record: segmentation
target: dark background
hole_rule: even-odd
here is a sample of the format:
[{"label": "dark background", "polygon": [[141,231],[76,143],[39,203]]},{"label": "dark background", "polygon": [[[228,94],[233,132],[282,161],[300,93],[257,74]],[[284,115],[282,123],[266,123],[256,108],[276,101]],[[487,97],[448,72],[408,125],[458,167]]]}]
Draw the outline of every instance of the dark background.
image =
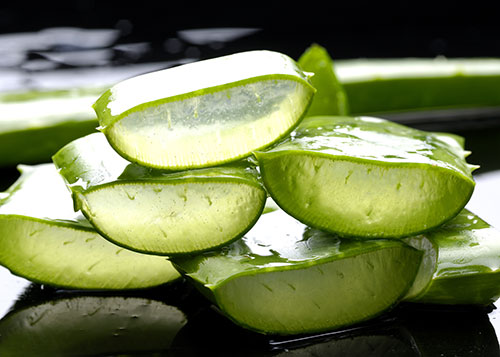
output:
[{"label": "dark background", "polygon": [[39,1],[35,2],[5,1],[0,6],[0,34],[27,31],[35,31],[46,27],[67,26],[87,28],[117,28],[122,30],[122,42],[148,41],[156,45],[183,29],[223,27],[249,27],[263,29],[262,34],[246,41],[245,48],[263,48],[279,50],[296,58],[310,42],[317,42],[328,48],[335,58],[368,57],[432,57],[438,55],[458,57],[500,56],[500,28],[497,8],[488,3],[470,1],[466,3],[437,1],[431,2],[407,2],[391,3],[374,1],[367,3],[353,1],[305,2],[287,2],[283,1],[251,2],[238,1],[226,2],[209,1],[199,2],[145,1],[120,2],[89,0],[71,1]]}]

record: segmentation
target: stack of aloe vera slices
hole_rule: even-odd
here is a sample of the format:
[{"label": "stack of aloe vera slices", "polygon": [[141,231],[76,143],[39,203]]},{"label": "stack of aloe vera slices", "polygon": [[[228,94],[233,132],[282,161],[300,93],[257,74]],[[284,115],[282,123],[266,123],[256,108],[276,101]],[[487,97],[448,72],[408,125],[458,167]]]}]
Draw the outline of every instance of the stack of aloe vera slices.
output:
[{"label": "stack of aloe vera slices", "polygon": [[[326,50],[314,45],[296,62],[283,54],[267,51],[252,51],[199,62],[132,78],[108,89],[94,105],[102,130],[69,143],[53,157],[54,165],[29,169],[33,172],[58,170],[67,187],[65,198],[73,202],[73,210],[66,209],[56,218],[50,218],[46,236],[36,229],[25,229],[36,214],[25,210],[23,175],[0,202],[0,216],[7,233],[17,239],[0,241],[6,253],[25,245],[38,252],[36,261],[33,252],[26,253],[19,268],[5,257],[1,262],[11,270],[30,279],[59,286],[85,288],[76,272],[55,274],[49,268],[55,253],[42,247],[49,236],[68,250],[77,235],[61,230],[71,214],[83,213],[70,224],[108,244],[117,256],[126,251],[134,259],[150,259],[170,270],[158,273],[164,280],[154,280],[152,263],[143,272],[128,266],[150,286],[177,279],[179,273],[197,286],[232,321],[251,330],[269,334],[298,334],[329,330],[371,319],[403,301],[487,304],[500,295],[495,286],[500,272],[493,262],[500,260],[500,233],[471,213],[463,210],[474,189],[473,165],[468,165],[462,139],[450,134],[423,132],[377,118],[349,117],[348,101]],[[137,288],[112,284],[131,274],[106,259],[114,254],[95,247],[102,256],[94,265],[76,251],[66,251],[78,258],[61,260],[85,273],[99,266],[108,269],[110,286],[98,281],[89,288]],[[265,202],[277,202],[278,208],[265,210]],[[18,227],[10,223],[11,217],[22,217]],[[452,286],[472,287],[466,292]],[[33,270],[41,270],[40,276],[30,275]],[[51,198],[39,197],[44,205]],[[40,185],[34,191],[45,191]]]}]

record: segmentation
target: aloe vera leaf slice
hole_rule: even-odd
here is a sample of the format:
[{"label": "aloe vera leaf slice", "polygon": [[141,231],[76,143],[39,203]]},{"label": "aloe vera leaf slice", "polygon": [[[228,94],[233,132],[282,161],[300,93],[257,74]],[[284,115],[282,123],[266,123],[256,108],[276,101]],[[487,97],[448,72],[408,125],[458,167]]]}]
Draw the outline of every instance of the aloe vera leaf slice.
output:
[{"label": "aloe vera leaf slice", "polygon": [[81,209],[94,227],[106,237],[119,245],[142,252],[168,255],[188,253],[210,249],[225,244],[242,236],[256,221],[264,209],[267,193],[259,180],[256,168],[246,161],[210,168],[173,172],[149,168],[131,163],[119,156],[111,147],[102,133],[96,133],[77,140],[67,145],[54,156],[54,162],[73,193],[76,209]]},{"label": "aloe vera leaf slice", "polygon": [[424,251],[427,263],[422,265],[415,281],[420,283],[414,285],[404,299],[412,302],[442,304],[474,304],[485,305],[495,302],[500,296],[500,232],[473,213],[465,209],[454,218],[436,229],[417,237],[404,239],[407,243]]},{"label": "aloe vera leaf slice", "polygon": [[100,289],[104,290],[145,288],[166,283],[179,278],[179,274],[168,260],[160,256],[153,256],[130,251],[111,243],[96,232],[81,214],[73,212],[71,196],[53,164],[42,164],[34,166],[20,165],[21,177],[1,196],[0,207],[0,264],[7,268],[14,274],[35,282],[62,287],[80,289]]},{"label": "aloe vera leaf slice", "polygon": [[297,219],[308,225],[346,236],[395,238],[413,235],[436,227],[459,213],[471,197],[475,184],[471,173],[477,166],[469,165],[464,158],[470,153],[462,148],[462,142],[455,141],[453,135],[420,131],[386,120],[369,117],[344,117],[326,116],[306,118],[291,136],[269,150],[256,152],[263,180],[269,193],[279,206]]},{"label": "aloe vera leaf slice", "polygon": [[185,314],[176,307],[162,302],[141,297],[109,296],[76,296],[52,300],[11,312],[0,321],[0,333],[2,337],[0,345],[1,356],[57,356],[80,355],[91,356],[160,351],[168,350],[177,332],[188,322]]},{"label": "aloe vera leaf slice", "polygon": [[347,95],[351,115],[374,115],[385,113],[422,110],[500,106],[500,96],[497,89],[500,84],[500,59],[494,58],[403,58],[401,59],[348,59],[335,61],[335,69],[337,77],[344,88]]},{"label": "aloe vera leaf slice", "polygon": [[310,79],[311,83],[316,90],[310,106],[305,116],[332,115],[345,115],[349,114],[348,103],[347,97],[342,85],[338,80],[334,68],[334,64],[327,50],[323,47],[317,44],[313,44],[298,58],[298,63],[302,70],[314,73]]},{"label": "aloe vera leaf slice", "polygon": [[206,252],[196,256],[174,257],[172,261],[182,274],[191,280],[234,322],[244,327],[261,333],[286,335],[316,332],[335,329],[369,319],[394,306],[407,291],[412,283],[420,264],[422,253],[398,240],[365,240],[341,239],[334,235],[305,226],[281,210],[263,214],[252,229],[241,239],[216,251]]},{"label": "aloe vera leaf slice", "polygon": [[128,160],[148,167],[175,169],[199,168],[233,161],[250,155],[252,151],[269,145],[289,133],[298,123],[307,109],[314,94],[314,89],[310,84],[307,77],[288,56],[272,51],[249,51],[187,64],[135,77],[116,84],[103,94],[94,105],[99,121],[101,130],[118,153]]}]

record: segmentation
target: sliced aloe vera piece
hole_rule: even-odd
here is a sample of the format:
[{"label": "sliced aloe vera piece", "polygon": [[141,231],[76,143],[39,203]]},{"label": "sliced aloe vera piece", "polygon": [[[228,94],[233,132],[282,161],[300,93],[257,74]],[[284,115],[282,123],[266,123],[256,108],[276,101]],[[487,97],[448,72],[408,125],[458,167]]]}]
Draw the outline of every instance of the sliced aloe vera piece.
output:
[{"label": "sliced aloe vera piece", "polygon": [[287,134],[297,125],[311,101],[314,89],[292,59],[282,54],[270,51],[249,51],[192,63],[135,77],[119,83],[112,87],[99,98],[94,105],[102,130],[113,147],[126,159],[149,167],[176,169],[204,167],[232,161],[247,156],[254,150],[265,147]]},{"label": "sliced aloe vera piece", "polygon": [[351,114],[369,114],[421,110],[452,108],[462,108],[500,106],[500,95],[497,89],[500,85],[500,59],[494,58],[430,58],[426,59],[408,58],[401,59],[352,59],[335,61],[335,69],[337,77],[343,86],[347,95]]},{"label": "sliced aloe vera piece", "polygon": [[300,334],[334,329],[372,318],[396,304],[407,291],[412,283],[420,264],[422,253],[398,240],[386,240],[382,239],[361,241],[350,239],[342,240],[336,236],[305,226],[280,209],[263,215],[252,229],[245,237],[217,251],[206,252],[197,256],[175,257],[172,261],[179,271],[190,279],[232,320],[238,324],[255,331],[270,334]]},{"label": "sliced aloe vera piece", "polygon": [[309,79],[317,91],[314,96],[310,106],[305,116],[330,115],[347,115],[349,111],[347,97],[342,85],[338,80],[335,72],[333,62],[327,50],[318,44],[313,44],[304,52],[298,60],[298,64],[303,70],[315,74]]},{"label": "sliced aloe vera piece", "polygon": [[419,236],[405,239],[407,243],[426,252],[425,257],[414,284],[404,300],[415,302],[441,304],[478,304],[485,305],[495,302],[500,296],[500,232],[479,217],[465,208],[461,213],[451,220],[436,229]]},{"label": "sliced aloe vera piece", "polygon": [[188,322],[185,314],[176,307],[161,302],[140,297],[104,296],[75,296],[52,300],[11,312],[0,321],[0,332],[1,336],[0,351],[1,356],[92,356],[113,355],[159,352],[163,352],[169,348],[176,334]]},{"label": "sliced aloe vera piece", "polygon": [[272,197],[280,207],[299,220],[308,225],[347,236],[368,237],[400,237],[412,235],[438,226],[458,213],[469,200],[474,188],[474,181],[470,172],[476,167],[466,163],[465,157],[470,153],[462,149],[455,136],[421,131],[381,119],[366,117],[325,117],[307,117],[290,137],[268,151],[256,152],[264,183]]},{"label": "sliced aloe vera piece", "polygon": [[77,140],[67,145],[54,156],[54,161],[72,192],[77,210],[81,209],[94,227],[106,237],[120,245],[143,252],[159,254],[179,254],[205,250],[225,244],[243,235],[255,222],[263,211],[267,194],[258,177],[257,170],[247,161],[211,168],[175,172],[153,169],[131,163],[118,155],[111,147],[102,133],[96,133]]},{"label": "sliced aloe vera piece", "polygon": [[1,197],[0,204],[0,264],[6,267],[14,274],[36,282],[57,286],[80,289],[135,289],[159,285],[177,279],[179,275],[170,262],[163,257],[148,255],[130,251],[110,243],[96,232],[81,214],[73,212],[71,196],[53,164],[43,164],[35,166],[20,166],[21,176]]}]

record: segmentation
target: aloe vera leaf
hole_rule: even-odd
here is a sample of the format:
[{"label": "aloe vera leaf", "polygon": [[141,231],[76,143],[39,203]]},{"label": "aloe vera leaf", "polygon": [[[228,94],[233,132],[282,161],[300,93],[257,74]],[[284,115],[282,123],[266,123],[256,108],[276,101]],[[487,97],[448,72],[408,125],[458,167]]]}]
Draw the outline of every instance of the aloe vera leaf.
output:
[{"label": "aloe vera leaf", "polygon": [[332,115],[348,115],[349,113],[347,96],[341,84],[338,80],[334,68],[334,64],[327,50],[323,47],[317,44],[313,44],[299,57],[298,62],[299,66],[305,71],[314,73],[310,79],[311,83],[316,90],[314,97],[308,110],[305,116]]},{"label": "aloe vera leaf", "polygon": [[424,264],[422,264],[414,284],[404,299],[412,302],[441,304],[474,304],[485,305],[495,302],[500,296],[500,232],[479,217],[465,208],[460,214],[436,229],[417,237],[404,239],[407,243],[425,252]]},{"label": "aloe vera leaf", "polygon": [[109,296],[76,296],[52,300],[11,312],[0,321],[0,333],[1,337],[0,352],[1,356],[58,356],[81,355],[90,356],[113,355],[127,353],[138,353],[163,352],[169,349],[176,334],[188,322],[185,314],[175,306],[168,305],[162,302],[141,297]]},{"label": "aloe vera leaf", "polygon": [[99,120],[101,130],[118,153],[128,160],[150,167],[172,169],[183,169],[204,167],[233,161],[250,155],[252,151],[268,146],[290,132],[298,123],[307,109],[314,94],[314,89],[310,84],[307,77],[288,56],[272,51],[249,51],[187,64],[131,78],[114,85],[93,104]]},{"label": "aloe vera leaf", "polygon": [[471,153],[462,148],[462,142],[455,141],[453,135],[420,131],[393,122],[371,117],[325,117],[307,117],[291,136],[269,150],[256,152],[263,180],[270,195],[283,210],[308,225],[346,236],[395,238],[413,235],[436,227],[459,213],[471,197],[475,184],[471,173],[477,166],[469,165],[464,158]]},{"label": "aloe vera leaf", "polygon": [[234,322],[244,327],[261,333],[282,335],[308,333],[335,329],[369,319],[394,306],[407,291],[412,283],[420,264],[422,253],[398,240],[365,240],[341,239],[336,236],[305,226],[280,209],[263,215],[252,229],[241,239],[216,251],[206,252],[196,256],[174,257],[172,261],[182,274],[186,276]]},{"label": "aloe vera leaf", "polygon": [[498,91],[500,84],[500,59],[494,58],[403,58],[401,59],[351,59],[335,61],[335,71],[338,79],[343,86],[347,95],[351,115],[374,115],[385,113],[421,110],[500,106],[500,95]]},{"label": "aloe vera leaf", "polygon": [[73,211],[71,196],[53,164],[43,164],[34,166],[19,165],[21,176],[0,198],[0,264],[7,268],[14,274],[35,282],[56,286],[79,289],[134,289],[155,286],[175,280],[180,276],[170,262],[163,257],[141,254],[124,249],[109,242],[95,231],[81,213]]},{"label": "aloe vera leaf", "polygon": [[95,132],[98,125],[97,118],[92,108],[93,103],[102,91],[101,88],[88,89],[49,91],[36,91],[16,94],[12,93],[0,95],[0,166],[12,166],[20,163],[29,164],[48,162],[53,154],[64,145],[79,137]]},{"label": "aloe vera leaf", "polygon": [[119,245],[142,252],[167,255],[189,253],[210,249],[225,244],[242,236],[256,221],[264,209],[267,193],[259,180],[256,168],[246,161],[210,168],[173,172],[149,168],[131,163],[119,156],[111,147],[102,133],[96,133],[77,140],[64,147],[54,157],[54,161],[72,192],[77,210],[81,209],[90,222],[101,234]]}]

